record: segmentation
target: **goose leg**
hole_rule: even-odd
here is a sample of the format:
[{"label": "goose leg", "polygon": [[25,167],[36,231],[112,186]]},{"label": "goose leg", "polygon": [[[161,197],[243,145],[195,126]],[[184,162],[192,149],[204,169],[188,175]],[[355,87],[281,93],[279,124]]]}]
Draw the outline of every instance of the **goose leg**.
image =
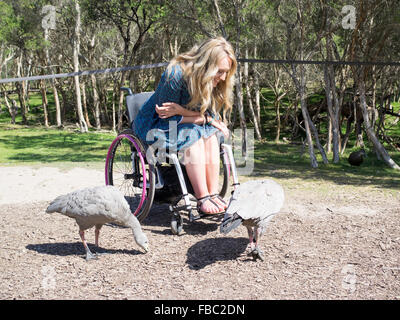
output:
[{"label": "goose leg", "polygon": [[[102,226],[103,225],[96,225],[95,228],[95,244],[98,249],[99,250],[100,250],[99,245],[99,238],[100,230]],[[101,252],[97,252],[94,254],[96,257],[96,258],[101,255],[103,255],[108,254],[104,252],[100,253]]]},{"label": "goose leg", "polygon": [[92,260],[93,259],[97,259],[96,255],[92,254],[92,253],[89,248],[86,242],[84,232],[85,234],[84,230],[80,230],[79,233],[80,236],[86,252],[86,261]]},{"label": "goose leg", "polygon": [[254,235],[252,227],[247,226],[247,228],[246,226],[249,238],[249,242],[248,247],[252,252],[254,249]]},{"label": "goose leg", "polygon": [[97,226],[96,224],[95,231],[95,244],[97,248],[99,245],[99,238],[100,230],[101,226]]},{"label": "goose leg", "polygon": [[255,261],[258,259],[260,259],[262,261],[264,261],[264,254],[262,250],[258,247],[258,241],[260,240],[261,234],[261,229],[257,227],[255,227],[255,233],[254,231],[255,236],[254,241],[255,239],[255,247],[252,253],[254,261]]}]

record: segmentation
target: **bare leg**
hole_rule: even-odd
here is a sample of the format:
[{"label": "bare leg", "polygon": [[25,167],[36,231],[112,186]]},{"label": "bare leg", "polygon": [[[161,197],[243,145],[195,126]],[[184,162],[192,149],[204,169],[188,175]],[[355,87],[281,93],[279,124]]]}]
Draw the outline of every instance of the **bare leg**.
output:
[{"label": "bare leg", "polygon": [[[219,194],[219,183],[220,161],[220,149],[218,140],[215,134],[210,137],[204,140],[205,151],[206,161],[206,177],[208,189],[211,194]],[[228,204],[222,201],[217,198],[212,199],[217,203],[221,210],[225,210]]]},{"label": "bare leg", "polygon": [[219,147],[217,139],[215,135],[212,136],[204,140],[206,163],[206,175],[208,190],[213,194],[218,192],[219,174]]},{"label": "bare leg", "polygon": [[[196,198],[201,198],[206,196],[210,194],[207,183],[206,174],[206,161],[204,139],[200,139],[187,149],[184,154],[185,165],[187,173],[194,190]],[[216,213],[220,212],[219,208],[212,203],[213,202],[209,201],[204,201],[200,208],[203,211],[209,213]]]},{"label": "bare leg", "polygon": [[93,255],[88,246],[85,239],[84,230],[80,230],[79,233],[80,236],[84,246],[86,253],[86,260],[88,261],[92,259],[96,259],[98,258],[94,255]]}]

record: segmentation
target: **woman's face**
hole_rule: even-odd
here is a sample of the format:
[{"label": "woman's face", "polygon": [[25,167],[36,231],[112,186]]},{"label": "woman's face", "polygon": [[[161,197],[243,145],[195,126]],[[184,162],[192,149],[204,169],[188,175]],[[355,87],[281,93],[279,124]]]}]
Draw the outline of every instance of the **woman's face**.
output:
[{"label": "woman's face", "polygon": [[216,87],[220,81],[225,81],[227,74],[231,68],[232,62],[228,55],[225,55],[224,57],[219,60],[217,65],[218,67],[218,71],[216,75],[213,80],[213,87]]}]

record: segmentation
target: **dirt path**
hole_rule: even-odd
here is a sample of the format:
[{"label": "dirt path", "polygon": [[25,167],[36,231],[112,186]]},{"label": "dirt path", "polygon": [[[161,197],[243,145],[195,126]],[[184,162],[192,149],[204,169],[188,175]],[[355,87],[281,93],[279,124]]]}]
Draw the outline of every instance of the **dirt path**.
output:
[{"label": "dirt path", "polygon": [[[285,187],[286,202],[282,212],[273,219],[267,232],[260,241],[267,260],[254,262],[246,255],[247,233],[243,226],[224,236],[218,232],[219,221],[203,220],[190,224],[185,219],[184,236],[173,236],[170,232],[170,215],[165,205],[156,205],[142,226],[151,243],[151,252],[143,254],[135,243],[129,229],[107,226],[103,227],[99,243],[106,254],[96,261],[86,262],[77,227],[73,220],[59,214],[48,215],[44,213],[49,201],[61,194],[83,187],[104,184],[103,171],[79,169],[61,171],[55,168],[0,167],[0,299],[380,299],[400,299],[400,195],[398,191],[387,192],[378,188],[372,189],[332,185],[324,192],[314,192],[310,183],[304,187],[290,180],[276,180]],[[94,231],[90,229],[86,236],[90,244],[94,242]]]}]

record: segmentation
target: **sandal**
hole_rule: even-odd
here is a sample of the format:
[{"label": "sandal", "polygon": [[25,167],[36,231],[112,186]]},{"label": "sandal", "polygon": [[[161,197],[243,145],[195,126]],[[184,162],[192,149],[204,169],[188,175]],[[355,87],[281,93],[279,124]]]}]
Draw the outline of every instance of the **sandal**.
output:
[{"label": "sandal", "polygon": [[203,214],[210,215],[222,213],[224,212],[224,210],[219,212],[206,212],[201,210],[201,206],[204,202],[209,201],[219,209],[220,208],[217,203],[212,200],[210,195],[208,195],[201,198],[197,199],[197,210],[199,214]]},{"label": "sandal", "polygon": [[224,207],[224,209],[225,211],[228,206],[228,203],[218,194],[213,194],[209,196],[212,198],[210,199],[214,199],[216,198],[221,202]]}]

